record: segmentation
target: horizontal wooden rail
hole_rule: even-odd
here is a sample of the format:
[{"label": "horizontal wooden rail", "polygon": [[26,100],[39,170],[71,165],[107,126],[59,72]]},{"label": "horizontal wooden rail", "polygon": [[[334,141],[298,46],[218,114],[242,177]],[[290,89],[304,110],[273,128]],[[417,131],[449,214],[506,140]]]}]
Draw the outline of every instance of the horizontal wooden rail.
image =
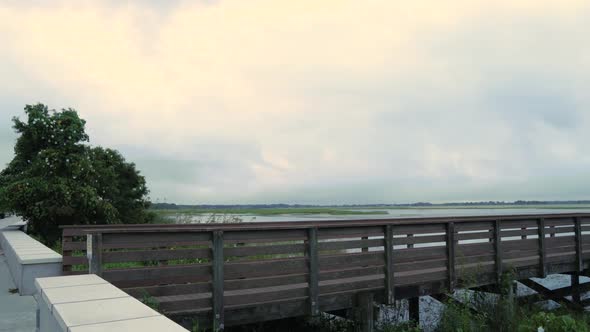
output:
[{"label": "horizontal wooden rail", "polygon": [[170,315],[196,315],[218,329],[231,325],[351,308],[358,294],[373,293],[377,300],[390,304],[397,300],[427,294],[436,294],[475,279],[478,285],[496,283],[503,271],[514,270],[517,277],[543,276],[547,273],[579,272],[587,267],[590,256],[590,214],[558,214],[362,220],[188,225],[114,225],[72,226],[63,228],[63,274],[84,274],[91,270],[139,299],[149,295],[158,300],[160,308]]}]

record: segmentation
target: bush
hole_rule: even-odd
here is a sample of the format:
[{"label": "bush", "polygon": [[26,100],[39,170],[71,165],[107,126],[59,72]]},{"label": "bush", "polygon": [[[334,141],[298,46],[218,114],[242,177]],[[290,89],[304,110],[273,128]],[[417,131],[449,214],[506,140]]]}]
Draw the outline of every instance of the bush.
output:
[{"label": "bush", "polygon": [[540,326],[547,332],[588,332],[589,328],[587,324],[584,320],[576,319],[569,314],[559,315],[553,313],[539,312],[529,316],[523,316],[524,321],[518,326],[518,332],[522,332],[537,331]]}]

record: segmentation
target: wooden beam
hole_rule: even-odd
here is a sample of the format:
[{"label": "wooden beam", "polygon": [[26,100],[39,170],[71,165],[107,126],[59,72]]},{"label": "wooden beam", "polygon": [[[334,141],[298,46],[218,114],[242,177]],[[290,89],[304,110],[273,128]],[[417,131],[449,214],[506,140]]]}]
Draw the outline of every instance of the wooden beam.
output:
[{"label": "wooden beam", "polygon": [[447,265],[448,279],[449,291],[451,292],[454,290],[456,281],[455,266],[455,233],[454,222],[450,221],[452,222],[447,223],[446,235],[447,235],[446,245],[447,249]]},{"label": "wooden beam", "polygon": [[212,285],[213,315],[213,331],[223,331],[225,326],[224,317],[224,274],[223,231],[213,231],[212,248],[213,252],[212,254],[213,258],[212,265],[213,281]]},{"label": "wooden beam", "polygon": [[420,320],[420,314],[419,297],[408,298],[408,302],[409,308],[408,306],[410,320],[414,322],[417,326],[419,326]]},{"label": "wooden beam", "polygon": [[576,260],[576,272],[580,275],[583,269],[582,250],[582,244],[581,225],[581,221],[579,217],[575,217],[574,220],[575,238]]},{"label": "wooden beam", "polygon": [[95,274],[102,277],[102,253],[103,249],[102,242],[102,234],[99,233],[95,234],[87,234],[87,256],[89,263],[88,265],[90,274]]},{"label": "wooden beam", "polygon": [[569,300],[562,296],[562,294],[556,293],[542,285],[536,282],[531,279],[524,279],[518,281],[537,292],[541,296],[546,299],[552,300],[564,305],[571,309],[578,310],[582,309],[580,305]]},{"label": "wooden beam", "polygon": [[547,274],[546,258],[545,241],[545,225],[544,218],[539,218],[538,221],[538,239],[539,253],[540,273],[541,271],[540,276],[541,278],[545,278]]},{"label": "wooden beam", "polygon": [[502,266],[502,260],[501,237],[501,227],[500,220],[498,219],[494,221],[494,246],[495,264],[496,280],[498,284],[501,282],[502,272],[503,271]]},{"label": "wooden beam", "polygon": [[393,231],[391,225],[386,225],[384,230],[385,244],[385,274],[386,272],[385,281],[385,300],[386,304],[390,305],[394,304],[395,299],[394,294],[394,280],[393,257]]},{"label": "wooden beam", "polygon": [[319,315],[319,267],[318,246],[318,242],[317,235],[318,231],[316,227],[308,228],[307,253],[306,251],[309,267],[309,278],[308,282],[309,296],[309,301],[310,315],[315,316]]},{"label": "wooden beam", "polygon": [[372,293],[368,292],[363,292],[358,294],[357,293],[357,298],[358,322],[360,325],[360,332],[374,332],[373,307],[373,303],[374,297]]}]

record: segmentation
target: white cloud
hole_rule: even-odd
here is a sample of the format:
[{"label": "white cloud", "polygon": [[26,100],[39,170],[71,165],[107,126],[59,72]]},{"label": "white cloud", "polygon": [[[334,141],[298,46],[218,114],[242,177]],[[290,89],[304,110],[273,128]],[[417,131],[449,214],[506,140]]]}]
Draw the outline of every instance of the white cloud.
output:
[{"label": "white cloud", "polygon": [[[552,186],[550,193],[539,193],[539,187],[545,180],[565,174],[588,178],[590,159],[587,85],[590,72],[590,47],[586,41],[589,7],[585,1],[453,1],[442,3],[427,1],[235,1],[179,2],[162,7],[153,3],[120,4],[89,1],[34,7],[15,2],[0,9],[0,93],[3,119],[15,115],[23,104],[44,101],[52,107],[76,107],[87,121],[93,143],[119,148],[145,171],[154,197],[183,202],[348,202],[473,199],[568,198],[579,198],[581,182],[568,181]],[[5,146],[14,136],[1,137]],[[9,156],[0,154],[0,162],[8,162]],[[7,122],[0,122],[6,131],[10,130]]]}]

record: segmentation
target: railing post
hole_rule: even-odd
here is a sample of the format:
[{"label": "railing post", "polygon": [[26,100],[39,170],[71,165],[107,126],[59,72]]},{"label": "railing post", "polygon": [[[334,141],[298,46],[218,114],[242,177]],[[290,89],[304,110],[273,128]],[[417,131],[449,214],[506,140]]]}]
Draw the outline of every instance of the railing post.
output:
[{"label": "railing post", "polygon": [[539,237],[538,244],[539,248],[540,266],[540,273],[542,278],[545,278],[547,274],[546,262],[545,239],[545,225],[544,218],[539,218],[538,223],[538,239]]},{"label": "railing post", "polygon": [[[407,246],[407,248],[414,248],[414,244],[412,243],[408,243]],[[414,236],[414,234],[407,234],[408,239],[409,238],[413,238]]]},{"label": "railing post", "polygon": [[495,263],[496,275],[497,283],[500,284],[502,276],[503,269],[502,264],[502,259],[501,236],[501,228],[500,219],[495,219],[494,222],[494,243]]},{"label": "railing post", "polygon": [[575,233],[576,265],[576,271],[580,274],[583,270],[582,249],[581,222],[579,217],[575,217],[574,219]]},{"label": "railing post", "polygon": [[89,271],[89,274],[94,274],[102,277],[102,234],[98,233],[99,234],[87,234],[87,255]]},{"label": "railing post", "polygon": [[454,222],[447,222],[446,237],[447,254],[448,264],[447,268],[448,272],[449,291],[451,292],[454,290],[456,281],[455,266],[455,235]]},{"label": "railing post", "polygon": [[[72,242],[72,236],[67,236],[63,235],[62,238],[62,253],[63,257],[67,257],[72,256],[72,251],[63,249],[64,248],[66,248],[66,243]],[[62,271],[65,272],[69,272],[72,270],[72,266],[70,265],[63,265],[62,263]]]},{"label": "railing post", "polygon": [[319,262],[318,251],[317,228],[313,227],[308,229],[308,233],[307,254],[308,260],[309,280],[308,280],[310,315],[315,316],[319,315]]},{"label": "railing post", "polygon": [[395,286],[394,285],[393,257],[393,231],[391,225],[386,225],[384,232],[385,258],[386,262],[385,266],[386,268],[385,272],[386,274],[385,279],[385,283],[386,296],[385,303],[389,305],[393,304],[395,300],[394,295]]},{"label": "railing post", "polygon": [[[361,252],[369,252],[369,248],[364,246],[363,246],[361,250]],[[365,237],[361,237],[361,241],[362,240],[364,241],[369,239],[369,237],[367,236],[363,236]]]},{"label": "railing post", "polygon": [[571,275],[572,297],[573,302],[580,304],[581,300],[580,297],[579,278],[583,270],[583,261],[581,227],[581,221],[579,217],[574,217],[575,235],[576,261],[576,271]]},{"label": "railing post", "polygon": [[212,274],[213,280],[212,284],[213,288],[212,300],[213,308],[213,331],[220,331],[224,330],[224,276],[223,231],[213,231],[212,248],[213,252],[212,267]]}]

